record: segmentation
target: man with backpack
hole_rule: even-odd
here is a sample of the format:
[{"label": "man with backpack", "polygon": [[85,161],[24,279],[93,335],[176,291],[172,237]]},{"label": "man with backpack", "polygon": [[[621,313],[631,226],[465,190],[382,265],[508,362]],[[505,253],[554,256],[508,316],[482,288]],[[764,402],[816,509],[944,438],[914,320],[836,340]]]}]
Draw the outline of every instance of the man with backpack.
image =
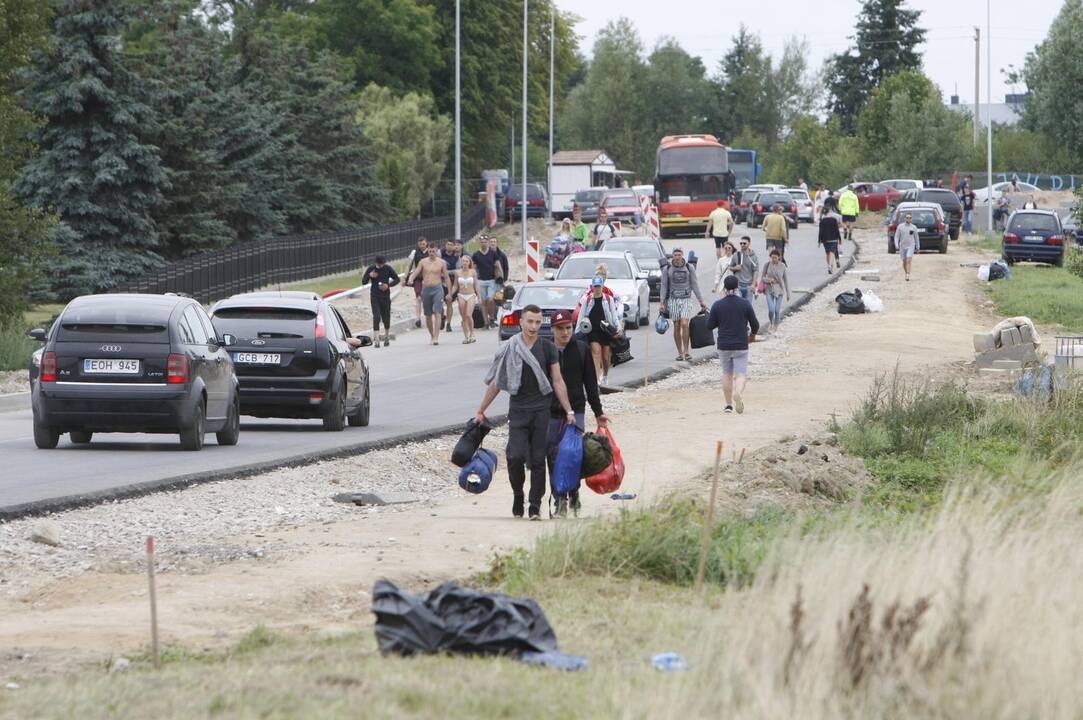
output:
[{"label": "man with backpack", "polygon": [[[552,315],[551,321],[554,343],[558,351],[561,372],[575,417],[576,426],[581,430],[585,430],[585,407],[589,402],[598,428],[605,428],[609,420],[602,410],[597,375],[588,344],[573,337],[574,330],[573,313],[560,309]],[[555,449],[559,443],[567,421],[558,399],[554,396],[550,411],[550,419],[548,432],[549,458],[549,472],[552,479],[555,463]],[[555,516],[565,517],[569,508],[577,516],[581,506],[577,490],[567,494],[557,493],[554,488],[553,495],[556,505]]]},{"label": "man with backpack", "polygon": [[485,327],[490,328],[495,327],[495,296],[498,284],[502,285],[508,274],[508,258],[497,246],[495,240],[486,236],[482,236],[479,242],[481,248],[473,253],[472,258],[477,273],[479,298],[485,317]]},{"label": "man with backpack", "polygon": [[398,284],[401,280],[392,267],[387,264],[383,256],[377,255],[374,264],[366,268],[361,285],[370,284],[371,304],[373,319],[373,347],[379,347],[380,339],[379,332],[382,321],[384,328],[383,347],[389,346],[391,303],[390,288]]},{"label": "man with backpack", "polygon": [[693,295],[698,302],[701,310],[705,310],[706,306],[701,295],[695,269],[686,261],[682,248],[675,248],[672,253],[671,263],[662,270],[660,297],[660,307],[672,323],[675,344],[678,351],[677,361],[691,361],[689,326],[691,320],[696,313],[692,300]]},{"label": "man with backpack", "polygon": [[593,250],[600,250],[605,241],[616,236],[616,229],[608,219],[607,209],[603,207],[599,209],[598,221],[593,228],[591,234],[594,240]]},{"label": "man with backpack", "polygon": [[738,284],[737,278],[731,275],[724,279],[724,296],[713,304],[707,322],[709,328],[717,331],[716,345],[723,373],[723,386],[725,402],[724,411],[727,415],[733,413],[735,404],[738,415],[743,413],[745,408],[743,397],[747,376],[749,342],[754,342],[760,326],[754,310],[748,300],[737,296]]}]

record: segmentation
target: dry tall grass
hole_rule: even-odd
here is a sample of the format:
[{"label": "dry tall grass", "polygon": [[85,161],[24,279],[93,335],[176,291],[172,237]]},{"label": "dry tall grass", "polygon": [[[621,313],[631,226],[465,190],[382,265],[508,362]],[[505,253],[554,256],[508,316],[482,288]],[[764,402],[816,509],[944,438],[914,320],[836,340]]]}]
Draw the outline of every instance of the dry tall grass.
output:
[{"label": "dry tall grass", "polygon": [[703,629],[703,643],[690,657],[693,669],[653,695],[647,707],[632,713],[642,717],[853,718],[887,717],[1000,718],[1077,718],[1083,708],[1083,589],[1083,479],[1076,468],[1049,478],[1020,465],[997,483],[971,485],[953,491],[936,515],[912,518],[902,523],[854,521],[836,533],[779,540],[751,586],[728,592]]}]

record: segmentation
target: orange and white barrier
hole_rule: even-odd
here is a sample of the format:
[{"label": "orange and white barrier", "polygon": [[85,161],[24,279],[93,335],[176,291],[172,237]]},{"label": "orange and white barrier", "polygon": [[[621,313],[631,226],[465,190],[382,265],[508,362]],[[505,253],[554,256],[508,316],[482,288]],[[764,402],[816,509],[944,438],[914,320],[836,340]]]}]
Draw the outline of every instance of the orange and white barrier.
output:
[{"label": "orange and white barrier", "polygon": [[527,282],[534,282],[541,279],[540,246],[539,242],[532,237],[527,241],[526,254],[527,276]]},{"label": "orange and white barrier", "polygon": [[657,205],[648,202],[648,208],[644,216],[647,229],[647,233],[652,239],[660,240],[661,238],[658,210]]}]

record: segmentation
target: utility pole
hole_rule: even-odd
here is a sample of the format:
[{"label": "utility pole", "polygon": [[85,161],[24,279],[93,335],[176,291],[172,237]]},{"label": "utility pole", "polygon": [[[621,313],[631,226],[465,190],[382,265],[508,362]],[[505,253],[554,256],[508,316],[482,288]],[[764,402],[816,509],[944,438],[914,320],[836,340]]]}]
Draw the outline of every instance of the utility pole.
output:
[{"label": "utility pole", "polygon": [[980,93],[980,27],[974,26],[975,56],[975,90],[974,94],[973,133],[973,143],[976,148],[980,141],[980,126],[979,115]]},{"label": "utility pole", "polygon": [[[549,94],[549,135],[547,169],[547,190],[551,188],[552,172],[552,160],[554,148],[554,86],[555,64],[555,4],[551,4],[550,50],[550,71]],[[552,217],[552,208],[550,208],[550,217]]]},{"label": "utility pole", "polygon": [[986,119],[987,141],[987,163],[988,189],[987,216],[989,232],[994,232],[993,219],[993,151],[992,136],[993,132],[992,121],[991,70],[991,1],[987,0],[987,34],[986,39],[987,61],[987,115]]},{"label": "utility pole", "polygon": [[521,241],[524,252],[526,252],[528,236],[527,229],[527,211],[528,203],[527,180],[527,155],[528,109],[528,56],[529,52],[528,19],[528,0],[523,0],[523,66],[522,89],[522,148],[521,152],[522,174],[522,189],[520,201],[521,213]]},{"label": "utility pole", "polygon": [[509,170],[509,188],[515,184],[515,174],[514,176],[516,159],[515,144],[515,119],[513,114],[511,129],[510,159]]},{"label": "utility pole", "polygon": [[455,239],[462,240],[462,223],[461,210],[462,206],[461,187],[461,119],[460,54],[461,49],[460,38],[460,8],[461,0],[456,0],[455,13],[455,178],[454,201],[455,205],[454,214]]}]

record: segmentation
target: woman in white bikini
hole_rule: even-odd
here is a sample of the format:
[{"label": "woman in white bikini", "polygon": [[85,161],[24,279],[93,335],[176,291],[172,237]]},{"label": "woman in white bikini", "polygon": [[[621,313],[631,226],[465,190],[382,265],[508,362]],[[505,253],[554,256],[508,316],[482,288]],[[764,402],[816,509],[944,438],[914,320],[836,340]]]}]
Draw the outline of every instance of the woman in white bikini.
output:
[{"label": "woman in white bikini", "polygon": [[473,311],[477,301],[477,273],[470,256],[464,254],[459,260],[455,284],[458,294],[458,304],[464,337],[463,344],[468,344],[476,342],[474,334]]}]

